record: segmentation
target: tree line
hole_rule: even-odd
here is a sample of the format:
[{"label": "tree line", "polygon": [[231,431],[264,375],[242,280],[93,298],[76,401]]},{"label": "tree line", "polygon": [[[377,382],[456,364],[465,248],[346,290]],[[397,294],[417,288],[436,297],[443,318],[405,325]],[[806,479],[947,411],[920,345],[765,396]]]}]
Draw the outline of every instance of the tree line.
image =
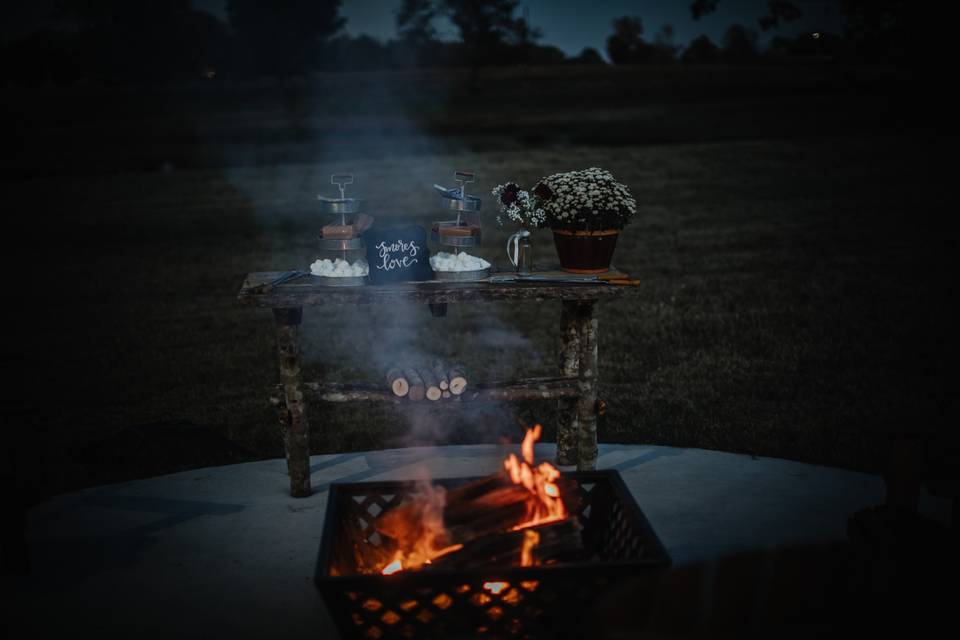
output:
[{"label": "tree line", "polygon": [[[344,33],[346,21],[341,14],[341,0],[225,0],[226,22],[192,7],[190,0],[57,0],[55,23],[3,48],[5,81],[48,82],[88,79],[140,82],[196,77],[283,77],[319,71],[522,65],[601,64],[629,65],[689,63],[758,64],[795,58],[834,57],[867,53],[872,60],[898,62],[902,60],[907,3],[890,0],[840,0],[848,27],[843,35],[807,34],[794,38],[775,37],[764,51],[759,50],[757,29],[738,24],[730,26],[718,43],[702,34],[683,47],[675,43],[672,26],[664,25],[650,37],[640,16],[615,17],[605,44],[606,60],[596,48],[587,48],[573,57],[543,41],[543,33],[520,11],[519,0],[402,0],[395,17],[396,37],[384,42],[367,35],[351,36]],[[761,31],[798,19],[803,12],[789,1],[769,1],[767,13],[756,20]],[[694,20],[716,10],[719,0],[695,0],[689,7]],[[457,29],[456,40],[442,40],[434,24],[443,16]]]}]

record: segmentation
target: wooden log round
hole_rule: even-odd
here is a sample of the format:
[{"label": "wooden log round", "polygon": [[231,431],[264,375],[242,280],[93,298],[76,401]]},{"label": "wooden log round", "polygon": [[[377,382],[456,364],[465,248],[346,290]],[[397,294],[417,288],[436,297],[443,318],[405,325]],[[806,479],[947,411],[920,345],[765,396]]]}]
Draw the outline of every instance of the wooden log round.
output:
[{"label": "wooden log round", "polygon": [[447,369],[444,362],[439,359],[435,359],[433,366],[433,373],[441,390],[445,391],[449,389],[449,383]]},{"label": "wooden log round", "polygon": [[392,393],[398,397],[403,397],[408,394],[410,386],[403,374],[402,370],[398,368],[394,368],[387,372],[387,381]]},{"label": "wooden log round", "polygon": [[442,391],[431,369],[429,368],[420,368],[418,371],[424,383],[425,391],[425,397],[431,401],[437,401],[441,399]]},{"label": "wooden log round", "polygon": [[453,395],[461,395],[466,389],[468,384],[465,369],[462,365],[455,364],[450,367],[448,372],[449,388]]},{"label": "wooden log round", "polygon": [[407,397],[413,401],[422,401],[425,397],[426,388],[424,382],[417,371],[411,368],[404,370],[404,376],[408,382],[409,388]]}]

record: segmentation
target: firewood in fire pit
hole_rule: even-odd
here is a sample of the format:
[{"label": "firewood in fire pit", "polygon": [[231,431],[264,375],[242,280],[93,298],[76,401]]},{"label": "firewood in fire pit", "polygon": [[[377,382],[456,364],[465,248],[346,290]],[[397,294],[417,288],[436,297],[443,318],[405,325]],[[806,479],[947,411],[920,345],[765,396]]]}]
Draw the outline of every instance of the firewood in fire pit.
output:
[{"label": "firewood in fire pit", "polygon": [[456,553],[452,553],[435,558],[430,564],[430,568],[453,569],[472,567],[516,566],[521,564],[521,557],[525,537],[531,532],[535,532],[537,541],[531,552],[532,564],[543,564],[575,556],[583,551],[583,542],[580,523],[575,517],[518,530],[497,531],[468,541]]},{"label": "firewood in fire pit", "polygon": [[[375,528],[381,533],[395,539],[403,546],[403,539],[412,532],[419,532],[422,526],[422,514],[426,511],[426,507],[432,496],[427,496],[415,499],[382,513],[374,522]],[[500,472],[474,481],[464,485],[445,491],[444,500],[444,510],[455,505],[466,503],[493,490],[507,486],[509,481],[505,473]]]},{"label": "firewood in fire pit", "polygon": [[466,390],[467,384],[467,380],[465,370],[463,366],[458,364],[455,364],[450,367],[448,374],[449,384],[449,389],[453,395],[460,395]]},{"label": "firewood in fire pit", "polygon": [[[531,493],[522,485],[513,484],[506,473],[500,472],[446,491],[442,515],[443,533],[437,537],[438,546],[466,545],[472,541],[504,535],[527,520]],[[423,515],[428,509],[430,498],[419,498],[380,514],[374,523],[375,530],[396,541],[398,549],[411,549],[423,535],[424,528]],[[578,513],[577,482],[561,477],[556,480],[568,513]],[[502,543],[491,542],[491,547],[479,545],[477,553],[483,554]],[[521,545],[511,537],[518,558]],[[564,549],[575,548],[566,543],[561,543]]]},{"label": "firewood in fire pit", "polygon": [[442,392],[436,379],[431,369],[427,368],[417,369],[425,386],[425,395],[428,400],[432,401],[436,401],[441,398]]},{"label": "firewood in fire pit", "polygon": [[403,397],[408,394],[410,387],[408,381],[404,378],[403,371],[397,368],[389,370],[386,376],[388,384],[393,394],[398,397]]},{"label": "firewood in fire pit", "polygon": [[446,367],[442,360],[436,359],[433,365],[433,373],[437,380],[438,385],[443,392],[449,389],[449,381]]},{"label": "firewood in fire pit", "polygon": [[426,390],[424,382],[416,370],[409,368],[404,370],[404,376],[409,386],[408,395],[409,399],[415,401],[420,401],[424,399]]}]

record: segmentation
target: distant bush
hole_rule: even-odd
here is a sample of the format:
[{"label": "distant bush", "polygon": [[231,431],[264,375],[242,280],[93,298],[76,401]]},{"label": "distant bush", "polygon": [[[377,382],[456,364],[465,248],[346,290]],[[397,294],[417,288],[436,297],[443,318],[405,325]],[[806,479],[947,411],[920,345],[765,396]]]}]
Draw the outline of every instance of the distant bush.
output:
[{"label": "distant bush", "polygon": [[717,62],[720,57],[720,49],[705,35],[701,35],[689,43],[682,53],[681,60],[683,63],[694,64],[708,64]]},{"label": "distant bush", "polygon": [[757,47],[757,35],[755,31],[738,24],[734,24],[729,27],[724,34],[721,55],[723,61],[732,64],[749,64],[757,62],[759,58],[759,53]]},{"label": "distant bush", "polygon": [[576,56],[569,59],[570,63],[582,65],[605,65],[606,62],[598,51],[594,48],[586,47]]},{"label": "distant bush", "polygon": [[613,20],[614,33],[607,38],[607,52],[611,62],[618,65],[657,64],[671,63],[675,61],[677,48],[672,44],[672,27],[666,24],[658,35],[655,43],[646,42],[642,37],[644,29],[642,19],[636,16],[623,16]]}]

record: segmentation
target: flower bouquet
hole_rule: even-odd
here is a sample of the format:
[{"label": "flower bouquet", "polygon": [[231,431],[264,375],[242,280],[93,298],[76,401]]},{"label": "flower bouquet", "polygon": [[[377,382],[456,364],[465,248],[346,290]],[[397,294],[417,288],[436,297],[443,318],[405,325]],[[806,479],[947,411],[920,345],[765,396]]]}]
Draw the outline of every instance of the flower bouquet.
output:
[{"label": "flower bouquet", "polygon": [[[598,273],[608,271],[619,232],[636,215],[636,202],[626,185],[620,183],[606,170],[594,167],[589,169],[552,174],[538,181],[531,192],[522,190],[516,183],[507,183],[496,187],[493,192],[500,200],[502,216],[527,228],[547,227],[552,228],[562,270],[580,273]],[[498,216],[498,222],[503,223],[502,217]]]}]

